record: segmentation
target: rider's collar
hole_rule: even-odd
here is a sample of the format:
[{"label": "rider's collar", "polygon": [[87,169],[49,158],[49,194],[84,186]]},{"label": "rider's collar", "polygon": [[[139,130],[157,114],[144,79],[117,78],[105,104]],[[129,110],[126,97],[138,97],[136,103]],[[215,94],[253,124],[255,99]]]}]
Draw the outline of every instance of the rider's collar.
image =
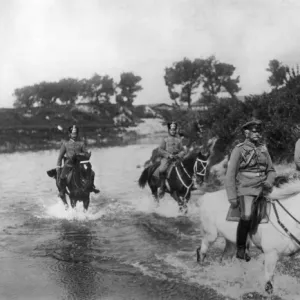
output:
[{"label": "rider's collar", "polygon": [[71,142],[74,142],[77,141],[71,138],[70,139]]},{"label": "rider's collar", "polygon": [[255,148],[256,148],[262,145],[260,144],[262,143],[259,143],[255,144],[250,141],[251,140],[246,139],[244,143],[249,146]]}]

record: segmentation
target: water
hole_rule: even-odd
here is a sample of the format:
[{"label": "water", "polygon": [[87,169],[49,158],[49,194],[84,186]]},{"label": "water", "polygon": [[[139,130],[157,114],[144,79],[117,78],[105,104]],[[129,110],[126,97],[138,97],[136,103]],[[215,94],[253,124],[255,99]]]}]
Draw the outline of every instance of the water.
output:
[{"label": "water", "polygon": [[[220,238],[213,247],[204,266],[199,266],[196,262],[195,250],[199,246],[201,237],[199,229],[197,197],[193,198],[189,205],[188,217],[180,216],[176,203],[168,195],[159,207],[155,206],[148,187],[142,190],[138,187],[137,182],[142,170],[141,166],[149,157],[155,144],[140,144],[134,145],[93,150],[91,161],[96,174],[95,184],[102,190],[99,195],[92,194],[91,204],[87,214],[83,213],[82,202],[75,211],[66,211],[58,198],[54,180],[47,176],[46,171],[54,167],[58,153],[54,151],[6,154],[0,156],[1,168],[0,183],[1,193],[0,222],[0,261],[1,265],[0,280],[0,299],[99,299],[103,300],[134,299],[142,300],[147,299],[262,299],[264,280],[262,256],[253,251],[254,259],[248,264],[236,261],[220,264],[218,260],[224,247],[224,241]],[[275,299],[299,299],[299,263],[297,259],[280,261],[275,277]]]}]

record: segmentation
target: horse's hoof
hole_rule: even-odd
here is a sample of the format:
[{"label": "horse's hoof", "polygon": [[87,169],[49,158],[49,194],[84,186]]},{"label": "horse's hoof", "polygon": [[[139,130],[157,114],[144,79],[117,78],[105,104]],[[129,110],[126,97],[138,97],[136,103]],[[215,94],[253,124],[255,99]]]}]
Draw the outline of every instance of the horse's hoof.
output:
[{"label": "horse's hoof", "polygon": [[269,281],[268,281],[265,286],[265,290],[268,294],[272,294],[273,292],[273,286],[271,282]]},{"label": "horse's hoof", "polygon": [[69,205],[67,204],[64,205],[65,207],[66,212],[69,208]]}]

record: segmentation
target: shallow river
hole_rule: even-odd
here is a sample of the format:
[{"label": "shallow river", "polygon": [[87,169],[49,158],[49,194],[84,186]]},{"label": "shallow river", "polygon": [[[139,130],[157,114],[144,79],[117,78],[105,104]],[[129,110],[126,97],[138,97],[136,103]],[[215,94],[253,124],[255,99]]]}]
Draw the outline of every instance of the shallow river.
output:
[{"label": "shallow river", "polygon": [[[58,198],[54,180],[47,176],[46,171],[54,167],[58,153],[54,151],[6,154],[0,156],[1,169],[0,180],[1,193],[0,222],[0,262],[1,266],[0,279],[0,299],[99,299],[104,300],[135,299],[140,300],[147,299],[262,299],[264,280],[262,257],[257,251],[253,251],[254,259],[247,264],[236,261],[220,264],[218,261],[224,245],[222,238],[218,239],[208,256],[207,261],[202,267],[197,264],[195,252],[201,240],[198,216],[197,196],[193,198],[189,205],[189,214],[185,217],[179,215],[176,203],[167,195],[159,207],[155,206],[148,187],[143,190],[138,187],[137,181],[143,168],[137,168],[148,159],[155,145],[147,144],[139,144],[123,147],[93,149],[91,161],[96,174],[95,185],[101,189],[99,196],[92,194],[91,203],[88,213],[84,215],[81,202],[76,211],[65,211],[62,204]],[[275,277],[275,299],[300,299],[299,270],[300,263],[297,259],[280,261]]]}]

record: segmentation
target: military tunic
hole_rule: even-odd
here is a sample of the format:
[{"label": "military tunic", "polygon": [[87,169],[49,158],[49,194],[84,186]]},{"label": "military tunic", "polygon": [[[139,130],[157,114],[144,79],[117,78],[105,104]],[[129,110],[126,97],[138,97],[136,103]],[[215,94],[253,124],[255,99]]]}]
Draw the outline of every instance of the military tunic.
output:
[{"label": "military tunic", "polygon": [[57,167],[61,167],[63,157],[66,156],[66,162],[60,175],[60,178],[65,178],[72,168],[72,165],[70,161],[74,155],[82,153],[87,154],[88,152],[86,148],[84,143],[80,141],[75,141],[71,139],[71,140],[64,142],[63,143],[60,150],[57,162]]},{"label": "military tunic", "polygon": [[169,136],[165,138],[164,138],[161,143],[158,149],[159,152],[162,157],[163,155],[160,166],[159,171],[164,173],[167,169],[169,165],[169,155],[178,155],[179,157],[183,157],[185,153],[185,150],[182,144],[182,140],[176,136]]},{"label": "military tunic", "polygon": [[252,202],[255,196],[259,195],[262,189],[262,183],[266,181],[272,186],[276,175],[272,161],[267,149],[264,145],[260,144],[257,146],[247,140],[246,141],[236,146],[232,152],[228,166],[225,181],[226,190],[229,201],[235,200],[242,195],[241,199],[246,200],[241,205],[242,215],[244,214],[245,218],[248,218],[251,211]]},{"label": "military tunic", "polygon": [[62,163],[62,160],[64,156],[65,155],[67,159],[67,163],[74,155],[82,153],[87,154],[88,152],[86,148],[84,143],[80,141],[68,140],[70,141],[63,142],[63,143],[60,150],[57,162],[57,166],[60,167]]}]

